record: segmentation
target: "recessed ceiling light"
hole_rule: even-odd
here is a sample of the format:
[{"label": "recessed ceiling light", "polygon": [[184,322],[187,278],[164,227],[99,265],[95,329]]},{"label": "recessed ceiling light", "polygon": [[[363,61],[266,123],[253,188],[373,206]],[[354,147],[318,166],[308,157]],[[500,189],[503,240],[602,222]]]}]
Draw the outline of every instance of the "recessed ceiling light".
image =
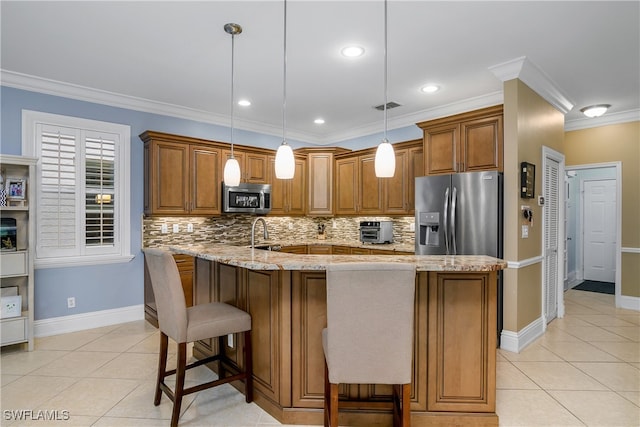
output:
[{"label": "recessed ceiling light", "polygon": [[250,106],[251,104],[252,103],[248,100],[244,99],[238,101],[238,105],[243,106]]},{"label": "recessed ceiling light", "polygon": [[580,111],[585,115],[590,118],[593,118],[602,116],[611,106],[610,104],[597,104],[599,105],[594,105],[582,108]]},{"label": "recessed ceiling light", "polygon": [[421,86],[421,91],[424,93],[432,93],[436,92],[441,88],[437,85],[433,84],[429,84],[422,87]]},{"label": "recessed ceiling light", "polygon": [[314,120],[314,123],[317,124],[324,124],[325,122],[325,120],[321,118],[318,118]]},{"label": "recessed ceiling light", "polygon": [[359,57],[363,55],[365,51],[363,47],[357,46],[347,46],[341,50],[341,54],[346,57]]}]

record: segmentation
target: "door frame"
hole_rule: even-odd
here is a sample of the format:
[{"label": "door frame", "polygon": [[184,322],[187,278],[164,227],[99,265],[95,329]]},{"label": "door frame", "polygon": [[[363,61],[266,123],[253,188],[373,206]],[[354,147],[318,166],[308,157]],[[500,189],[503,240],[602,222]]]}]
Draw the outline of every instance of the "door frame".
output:
[{"label": "door frame", "polygon": [[[547,146],[542,146],[542,194],[546,194],[546,189],[547,185],[545,172],[548,159],[553,160],[558,163],[558,212],[557,219],[558,223],[556,261],[557,270],[556,273],[556,279],[557,309],[556,318],[563,318],[565,313],[564,300],[563,296],[564,292],[564,259],[563,257],[565,245],[564,237],[565,233],[565,211],[564,207],[565,199],[565,185],[564,181],[565,171],[565,155]],[[542,250],[541,295],[541,315],[544,331],[547,327],[546,310],[546,289],[545,285],[546,269],[546,258],[545,231],[547,226],[544,211],[542,217],[541,250]],[[547,208],[546,203],[543,209]]]},{"label": "door frame", "polygon": [[[615,277],[615,307],[622,307],[621,282],[621,268],[622,248],[621,244],[622,214],[622,163],[619,161],[611,162],[568,166],[565,170],[581,170],[605,168],[615,168],[616,194],[616,211],[615,215],[616,221],[616,253],[615,266],[616,270]],[[584,266],[582,249],[583,245],[584,219],[584,214],[583,210],[584,194],[580,192],[579,208],[580,226],[576,234],[576,247],[579,251],[580,271],[583,272]],[[579,184],[582,189],[582,179]]]}]

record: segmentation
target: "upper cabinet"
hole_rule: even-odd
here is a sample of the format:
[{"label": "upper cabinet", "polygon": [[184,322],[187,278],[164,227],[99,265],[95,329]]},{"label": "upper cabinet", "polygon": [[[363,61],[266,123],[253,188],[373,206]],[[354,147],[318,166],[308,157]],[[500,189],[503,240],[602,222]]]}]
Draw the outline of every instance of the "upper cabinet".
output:
[{"label": "upper cabinet", "polygon": [[307,155],[307,178],[306,182],[307,204],[306,214],[310,216],[329,216],[334,215],[333,192],[335,155],[349,152],[349,150],[338,148],[307,148],[295,151]]},{"label": "upper cabinet", "polygon": [[424,131],[424,175],[446,174],[469,171],[496,170],[503,171],[503,107],[501,105],[416,124]]},{"label": "upper cabinet", "polygon": [[267,173],[269,178],[268,183],[271,184],[271,200],[272,208],[269,215],[304,215],[306,203],[306,162],[304,158],[300,157],[295,157],[295,171],[293,179],[277,179],[275,175],[275,156],[268,156]]},{"label": "upper cabinet", "polygon": [[[241,148],[239,149],[234,146],[234,156],[238,161],[240,167],[241,177],[241,182],[250,183],[266,183],[269,181],[268,174],[268,155],[264,153],[252,152]],[[230,149],[224,149],[222,152],[222,159],[221,168],[224,168],[227,159],[230,158],[231,153]]]},{"label": "upper cabinet", "polygon": [[350,155],[336,159],[335,166],[335,213],[339,215],[347,215],[354,214],[363,215],[376,214],[382,212],[382,181],[375,176],[375,152],[366,149],[365,154],[357,155]]},{"label": "upper cabinet", "polygon": [[167,137],[162,134],[151,132],[145,132],[140,136],[144,143],[144,210],[147,215],[220,215],[221,196],[220,149],[206,144],[199,144],[192,140],[173,136]]},{"label": "upper cabinet", "polygon": [[396,158],[396,170],[393,178],[377,178],[375,174],[375,148],[355,152],[338,156],[335,163],[335,213],[341,215],[412,215],[414,210],[414,186],[415,176],[423,176],[423,147],[422,140],[416,140],[393,144]]}]

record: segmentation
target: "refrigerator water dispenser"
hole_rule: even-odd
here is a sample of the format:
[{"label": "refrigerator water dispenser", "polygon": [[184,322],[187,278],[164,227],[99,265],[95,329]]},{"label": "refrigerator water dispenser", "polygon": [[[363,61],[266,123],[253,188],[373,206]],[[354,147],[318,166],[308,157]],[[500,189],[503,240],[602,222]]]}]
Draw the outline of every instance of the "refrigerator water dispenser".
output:
[{"label": "refrigerator water dispenser", "polygon": [[434,246],[436,247],[440,245],[439,238],[440,217],[439,212],[419,212],[419,244],[425,246]]}]

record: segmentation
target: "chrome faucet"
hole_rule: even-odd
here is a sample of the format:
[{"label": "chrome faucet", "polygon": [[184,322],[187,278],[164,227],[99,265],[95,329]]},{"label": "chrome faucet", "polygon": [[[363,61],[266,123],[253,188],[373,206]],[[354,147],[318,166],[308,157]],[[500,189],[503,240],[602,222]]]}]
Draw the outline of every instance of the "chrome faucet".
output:
[{"label": "chrome faucet", "polygon": [[255,228],[258,221],[261,221],[263,225],[264,232],[263,233],[263,237],[265,240],[269,238],[266,221],[261,217],[257,217],[253,222],[251,230],[251,248],[254,248],[255,244]]}]

